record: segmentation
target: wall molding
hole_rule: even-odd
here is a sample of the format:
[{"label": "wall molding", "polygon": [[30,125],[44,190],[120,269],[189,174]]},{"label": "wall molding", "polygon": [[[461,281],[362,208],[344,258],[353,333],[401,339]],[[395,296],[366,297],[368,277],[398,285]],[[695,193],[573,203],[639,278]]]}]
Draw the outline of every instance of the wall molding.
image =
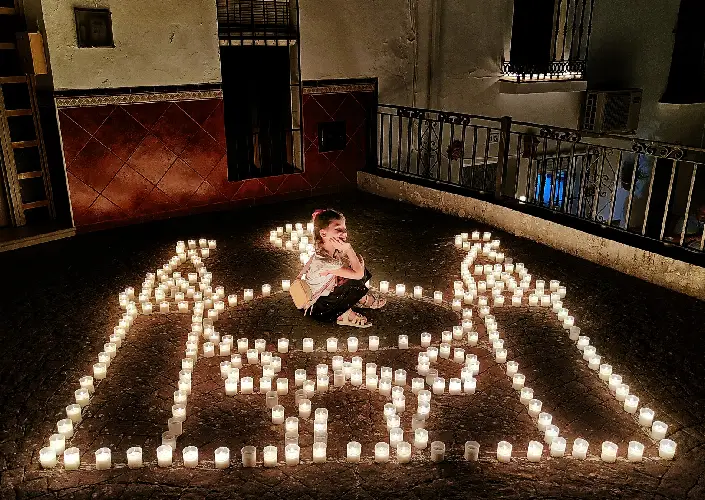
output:
[{"label": "wall molding", "polygon": [[351,83],[349,84],[335,84],[327,85],[305,86],[302,89],[303,94],[317,94],[338,93],[361,92],[376,92],[376,87],[374,83]]},{"label": "wall molding", "polygon": [[167,102],[173,102],[193,100],[222,99],[223,95],[221,89],[209,89],[207,90],[185,90],[169,92],[145,92],[106,94],[91,94],[76,96],[63,96],[58,93],[55,94],[55,100],[57,108],[64,108],[85,107],[109,105],[120,105],[140,103]]},{"label": "wall molding", "polygon": [[447,214],[475,220],[498,228],[513,234],[638,278],[674,291],[705,300],[705,268],[582,231],[490,202],[403,181],[374,175],[368,172],[358,172],[358,189],[369,193],[426,208],[434,209]]}]

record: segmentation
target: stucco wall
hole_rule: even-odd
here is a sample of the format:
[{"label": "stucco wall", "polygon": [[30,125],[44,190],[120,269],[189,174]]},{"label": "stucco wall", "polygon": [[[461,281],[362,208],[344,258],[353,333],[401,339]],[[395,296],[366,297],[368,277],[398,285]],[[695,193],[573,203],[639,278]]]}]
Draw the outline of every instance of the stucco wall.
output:
[{"label": "stucco wall", "polygon": [[633,87],[644,90],[638,136],[670,142],[679,142],[693,146],[701,146],[705,119],[705,104],[678,105],[658,103],[666,88],[672,56],[680,0],[611,0],[595,2],[595,8],[588,66],[588,78],[591,86],[617,89]]},{"label": "stucco wall", "polygon": [[510,115],[519,120],[570,127],[577,126],[582,97],[580,93],[552,93],[521,95],[506,95],[498,93],[502,55],[511,35],[512,0],[494,0],[487,2],[476,0],[301,0],[302,75],[304,79],[322,79],[368,77],[379,77],[379,101],[383,103],[427,107],[494,116]]},{"label": "stucco wall", "polygon": [[[215,0],[101,0],[97,2],[58,0],[42,0],[43,22],[55,89],[85,89],[189,84],[217,82],[221,81],[217,32]],[[77,48],[73,7],[89,7],[110,8],[112,15],[112,25],[115,48]]]},{"label": "stucco wall", "polygon": [[504,207],[480,200],[395,180],[383,178],[364,172],[358,172],[358,188],[366,192],[459,216],[476,220],[562,251],[656,284],[700,299],[705,301],[705,268],[689,264],[593,235]]}]

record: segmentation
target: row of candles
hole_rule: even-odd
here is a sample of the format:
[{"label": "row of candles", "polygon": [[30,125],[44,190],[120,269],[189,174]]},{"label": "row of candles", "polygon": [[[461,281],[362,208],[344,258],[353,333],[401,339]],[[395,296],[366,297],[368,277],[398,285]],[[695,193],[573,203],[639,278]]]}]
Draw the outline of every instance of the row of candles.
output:
[{"label": "row of candles", "polygon": [[[374,461],[378,463],[387,463],[391,459],[390,450],[395,450],[397,463],[410,463],[412,456],[412,448],[427,448],[428,436],[424,429],[416,429],[414,445],[404,440],[391,443],[379,442],[374,445]],[[570,454],[566,456],[566,440],[560,436],[550,443],[548,454],[554,458],[569,456],[580,461],[588,458],[589,443],[580,437],[573,442]],[[174,448],[169,444],[163,444],[156,448],[157,462],[158,467],[170,467],[174,465]],[[66,449],[62,452],[65,470],[77,470],[80,466],[80,450],[74,446]],[[284,445],[284,463],[289,466],[298,465],[301,461],[301,448],[296,442]],[[95,469],[106,470],[112,467],[112,450],[106,446],[95,451]],[[229,447],[217,447],[214,452],[214,468],[225,469],[232,465],[231,453]],[[262,449],[262,466],[267,467],[280,466],[278,446],[269,445]],[[196,468],[199,464],[199,449],[195,446],[187,446],[182,449],[182,461],[185,468]],[[145,466],[142,447],[129,447],[126,454],[128,468],[140,468]],[[256,447],[248,445],[241,448],[241,466],[246,467],[254,467],[258,464]],[[531,440],[526,451],[526,459],[531,462],[539,462],[544,454],[544,443]],[[497,462],[508,463],[513,457],[513,445],[505,440],[497,444],[496,456]],[[600,460],[612,463],[617,460],[618,446],[614,443],[607,441],[601,444]],[[40,461],[43,468],[53,468],[58,464],[57,453],[54,449],[47,447],[40,450]],[[312,463],[323,463],[327,461],[327,442],[317,441],[312,444]],[[346,447],[346,462],[360,463],[362,455],[362,444],[351,440]],[[639,462],[643,460],[644,444],[630,440],[626,459],[631,462]],[[430,460],[439,463],[445,459],[446,447],[442,441],[432,441],[430,445]],[[464,459],[468,461],[479,461],[480,444],[475,441],[466,441],[464,448]],[[664,439],[659,445],[659,458],[670,460],[674,457],[675,444],[670,440]]]}]

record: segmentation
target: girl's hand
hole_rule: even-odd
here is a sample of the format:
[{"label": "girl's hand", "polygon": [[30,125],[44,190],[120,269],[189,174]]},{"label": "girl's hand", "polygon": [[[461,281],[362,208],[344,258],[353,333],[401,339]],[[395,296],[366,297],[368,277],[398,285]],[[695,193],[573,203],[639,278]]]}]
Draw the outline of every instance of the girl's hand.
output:
[{"label": "girl's hand", "polygon": [[345,253],[349,252],[352,248],[349,242],[344,242],[341,240],[337,238],[331,238],[331,241],[333,241],[336,247],[340,252]]}]

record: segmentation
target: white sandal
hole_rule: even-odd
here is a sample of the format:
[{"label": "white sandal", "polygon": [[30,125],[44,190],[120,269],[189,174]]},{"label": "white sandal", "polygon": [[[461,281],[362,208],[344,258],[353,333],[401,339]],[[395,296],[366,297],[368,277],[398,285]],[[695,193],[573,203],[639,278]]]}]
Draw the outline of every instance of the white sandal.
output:
[{"label": "white sandal", "polygon": [[[373,326],[372,323],[367,321],[367,318],[353,311],[343,313],[342,318],[337,320],[337,325],[342,326],[349,326],[359,328],[368,328]],[[349,317],[350,312],[354,315],[352,321]]]}]

